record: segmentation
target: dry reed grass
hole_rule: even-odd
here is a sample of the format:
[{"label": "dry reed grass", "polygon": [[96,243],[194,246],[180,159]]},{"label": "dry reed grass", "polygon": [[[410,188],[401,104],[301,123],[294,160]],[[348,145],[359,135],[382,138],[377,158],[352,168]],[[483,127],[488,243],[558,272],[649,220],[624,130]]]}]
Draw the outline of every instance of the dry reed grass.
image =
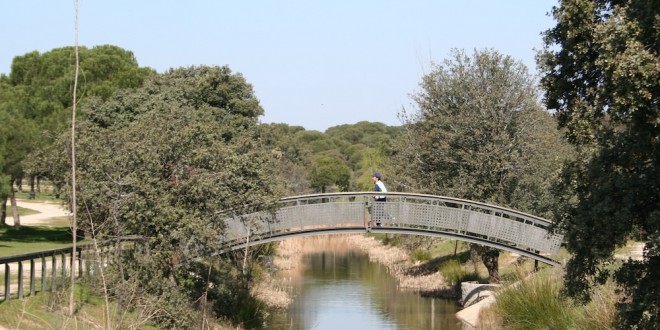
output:
[{"label": "dry reed grass", "polygon": [[409,269],[416,266],[410,258],[409,253],[400,248],[391,246],[386,246],[372,237],[368,237],[360,235],[350,236],[350,240],[353,245],[368,253],[370,260],[378,262],[387,267],[391,274],[396,278],[401,289],[425,292],[438,292],[450,289],[442,275],[438,272],[422,275],[411,275]]}]

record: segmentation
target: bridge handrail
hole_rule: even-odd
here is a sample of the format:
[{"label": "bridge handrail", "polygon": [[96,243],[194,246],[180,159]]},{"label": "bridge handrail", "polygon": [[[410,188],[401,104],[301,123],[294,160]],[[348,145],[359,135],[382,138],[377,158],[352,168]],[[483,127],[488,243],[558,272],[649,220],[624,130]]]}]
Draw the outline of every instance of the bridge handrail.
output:
[{"label": "bridge handrail", "polygon": [[[50,256],[54,254],[61,254],[65,253],[70,254],[73,250],[72,246],[67,247],[41,250],[33,252],[22,254],[0,257],[0,265],[10,263],[21,261],[28,261],[31,259],[35,259]],[[98,247],[103,247],[114,242],[118,240],[127,241],[136,241],[142,238],[138,236],[126,236],[116,239],[106,240],[97,244]],[[76,249],[78,251],[95,247],[94,246],[94,243],[86,243],[82,244],[77,244]]]},{"label": "bridge handrail", "polygon": [[554,225],[552,221],[527,213],[501,206],[475,201],[452,197],[416,193],[394,192],[386,192],[388,193],[365,191],[363,192],[346,192],[324,193],[309,194],[296,196],[287,197],[280,199],[280,203],[325,198],[373,196],[400,197],[408,197],[418,199],[425,199],[431,201],[436,201],[467,205],[484,209],[493,210],[499,212],[504,212],[525,219],[529,220],[545,228]]}]

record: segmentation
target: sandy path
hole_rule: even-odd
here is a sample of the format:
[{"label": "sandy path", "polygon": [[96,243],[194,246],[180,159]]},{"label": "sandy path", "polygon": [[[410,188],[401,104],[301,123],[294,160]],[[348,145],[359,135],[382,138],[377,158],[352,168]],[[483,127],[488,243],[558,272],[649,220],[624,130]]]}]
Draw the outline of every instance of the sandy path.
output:
[{"label": "sandy path", "polygon": [[[17,200],[17,205],[20,207],[26,208],[40,212],[35,214],[20,216],[21,225],[47,225],[52,218],[67,216],[71,214],[59,203],[45,202],[32,202],[24,200]],[[14,226],[14,221],[8,204],[7,216],[6,221],[7,225]]]}]

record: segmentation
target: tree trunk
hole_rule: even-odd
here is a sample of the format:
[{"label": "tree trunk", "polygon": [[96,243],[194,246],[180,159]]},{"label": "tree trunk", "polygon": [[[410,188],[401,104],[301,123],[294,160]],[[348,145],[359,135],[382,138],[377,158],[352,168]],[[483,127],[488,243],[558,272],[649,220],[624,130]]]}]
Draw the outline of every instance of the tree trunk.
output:
[{"label": "tree trunk", "polygon": [[20,227],[20,218],[18,213],[18,209],[16,201],[15,191],[12,186],[11,190],[10,191],[10,201],[13,218],[14,223],[14,227]]},{"label": "tree trunk", "polygon": [[7,207],[7,197],[3,197],[2,200],[0,207],[0,226],[4,226],[6,225]]},{"label": "tree trunk", "polygon": [[481,251],[481,258],[483,263],[487,269],[489,274],[489,283],[495,284],[500,282],[498,261],[499,255],[499,250],[492,248],[483,248]]}]

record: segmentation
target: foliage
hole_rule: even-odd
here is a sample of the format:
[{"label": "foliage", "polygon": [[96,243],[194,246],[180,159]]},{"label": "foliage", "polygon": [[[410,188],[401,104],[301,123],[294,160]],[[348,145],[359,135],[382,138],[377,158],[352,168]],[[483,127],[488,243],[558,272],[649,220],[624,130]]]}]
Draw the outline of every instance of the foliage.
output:
[{"label": "foliage", "polygon": [[[0,196],[4,205],[6,199],[7,185],[19,180],[26,174],[30,176],[48,176],[56,170],[50,167],[56,165],[44,156],[44,149],[48,149],[53,141],[67,128],[72,104],[72,90],[74,71],[74,47],[62,47],[41,54],[36,51],[14,57],[9,76],[0,76],[0,97],[3,101],[0,105],[0,121],[7,132],[0,133],[8,141],[0,142],[0,159],[6,159],[5,163],[0,165]],[[142,84],[143,78],[154,73],[152,69],[139,67],[132,53],[115,46],[105,45],[92,48],[79,47],[82,81],[77,98],[84,101],[95,98],[106,99],[118,89],[137,87]]]},{"label": "foliage", "polygon": [[[537,101],[537,92],[533,81],[524,65],[494,51],[477,51],[470,57],[455,49],[453,56],[424,77],[421,84],[422,91],[414,96],[419,109],[414,116],[403,113],[407,120],[407,134],[400,149],[401,162],[407,166],[399,172],[410,174],[410,180],[426,192],[488,202],[508,206],[517,206],[521,198],[539,200],[538,191],[528,191],[522,180],[529,179],[528,185],[533,185],[532,177],[550,178],[558,162],[553,158],[562,156],[561,142],[550,115],[542,111]],[[554,146],[555,150],[547,150],[547,146]]]},{"label": "foliage", "polygon": [[0,97],[3,101],[0,105],[0,146],[0,173],[12,177],[14,180],[22,175],[21,161],[35,147],[34,137],[36,134],[36,129],[34,124],[25,118],[23,114],[19,110],[21,100],[13,92],[13,87],[7,83],[7,79],[0,79]]},{"label": "foliage", "polygon": [[566,137],[580,150],[580,157],[566,166],[557,190],[567,206],[557,210],[562,229],[566,231],[567,247],[572,254],[565,277],[567,293],[583,302],[590,300],[590,287],[596,283],[603,283],[610,275],[607,265],[615,248],[624,244],[631,235],[639,232],[647,238],[644,260],[627,262],[617,271],[615,277],[627,296],[620,305],[621,327],[649,327],[660,323],[660,290],[658,270],[660,266],[660,208],[660,108],[660,24],[660,2],[644,0],[616,1],[572,0],[563,2],[551,12],[558,23],[545,33],[545,50],[538,58],[544,74],[542,79],[547,107],[554,110],[561,126],[566,129]]},{"label": "foliage", "polygon": [[324,153],[316,155],[312,160],[312,167],[310,175],[310,179],[311,185],[319,191],[325,193],[326,191],[326,187],[335,186],[341,191],[348,191],[351,173],[350,169],[340,157],[341,156],[333,153]]},{"label": "foliage", "polygon": [[[79,228],[97,239],[131,235],[142,236],[150,257],[132,261],[117,270],[113,291],[121,292],[127,285],[149,296],[162,297],[164,307],[170,311],[183,308],[192,308],[192,302],[200,297],[190,297],[185,284],[196,278],[206,278],[206,274],[197,274],[194,261],[209,256],[220,248],[224,231],[224,220],[228,217],[252,213],[271,206],[279,197],[270,157],[261,147],[257,127],[257,117],[263,113],[250,86],[240,74],[235,74],[227,67],[201,67],[177,68],[147,79],[143,86],[132,91],[118,92],[106,101],[96,100],[86,105],[87,120],[79,124],[77,141]],[[174,327],[186,327],[195,317],[173,319],[173,314],[164,313],[159,323]],[[66,155],[68,139],[64,138],[54,146],[65,147],[58,153]],[[67,157],[63,157],[57,162],[66,164]]]},{"label": "foliage", "polygon": [[[383,124],[363,121],[355,124],[348,124],[331,127],[324,133],[316,131],[307,131],[299,126],[289,126],[285,124],[259,124],[262,140],[277,164],[279,180],[290,194],[303,194],[326,189],[344,191],[356,190],[369,191],[373,189],[370,177],[374,171],[389,173],[389,158],[394,152],[393,144],[402,131],[402,127],[390,127]],[[390,189],[396,191],[399,187],[392,185]]]},{"label": "foliage", "polygon": [[260,137],[265,149],[269,151],[277,167],[274,174],[278,177],[276,181],[282,184],[282,189],[286,195],[302,195],[307,193],[311,193],[311,186],[307,176],[306,169],[309,165],[306,152],[303,145],[295,138],[298,132],[304,131],[304,128],[300,126],[291,126],[284,124],[260,124],[258,128]]},{"label": "foliage", "polygon": [[[36,127],[33,123],[25,119],[21,113],[17,110],[17,104],[19,101],[12,92],[12,87],[7,84],[5,79],[0,79],[0,98],[2,101],[0,104],[0,204],[4,207],[8,199],[12,194],[13,183],[23,176],[23,169],[22,162],[27,155],[35,148]],[[0,224],[5,224],[5,215],[4,211],[0,216]]]},{"label": "foliage", "polygon": [[[17,56],[13,59],[9,80],[16,92],[21,96],[20,111],[27,119],[35,120],[41,128],[48,129],[55,132],[61,131],[69,116],[65,114],[70,108],[72,104],[71,90],[74,72],[74,47],[61,47],[42,54],[36,51],[21,56]],[[139,67],[137,61],[131,52],[112,45],[104,45],[91,48],[79,47],[81,78],[81,89],[78,93],[80,100],[94,96],[106,99],[119,89],[136,87],[141,85],[144,77],[155,73],[152,69]]]},{"label": "foliage", "polygon": [[[406,120],[406,135],[402,139],[396,156],[397,174],[416,190],[425,193],[449,196],[492,203],[546,216],[554,203],[554,197],[548,188],[558,166],[570,153],[557,132],[552,117],[541,109],[535,84],[524,65],[495,51],[477,51],[471,56],[454,49],[451,59],[446,59],[443,65],[436,65],[433,70],[422,78],[421,91],[414,95],[418,108],[414,115],[404,112],[400,115]],[[497,250],[484,248],[483,252],[493,281],[497,281]]]}]

